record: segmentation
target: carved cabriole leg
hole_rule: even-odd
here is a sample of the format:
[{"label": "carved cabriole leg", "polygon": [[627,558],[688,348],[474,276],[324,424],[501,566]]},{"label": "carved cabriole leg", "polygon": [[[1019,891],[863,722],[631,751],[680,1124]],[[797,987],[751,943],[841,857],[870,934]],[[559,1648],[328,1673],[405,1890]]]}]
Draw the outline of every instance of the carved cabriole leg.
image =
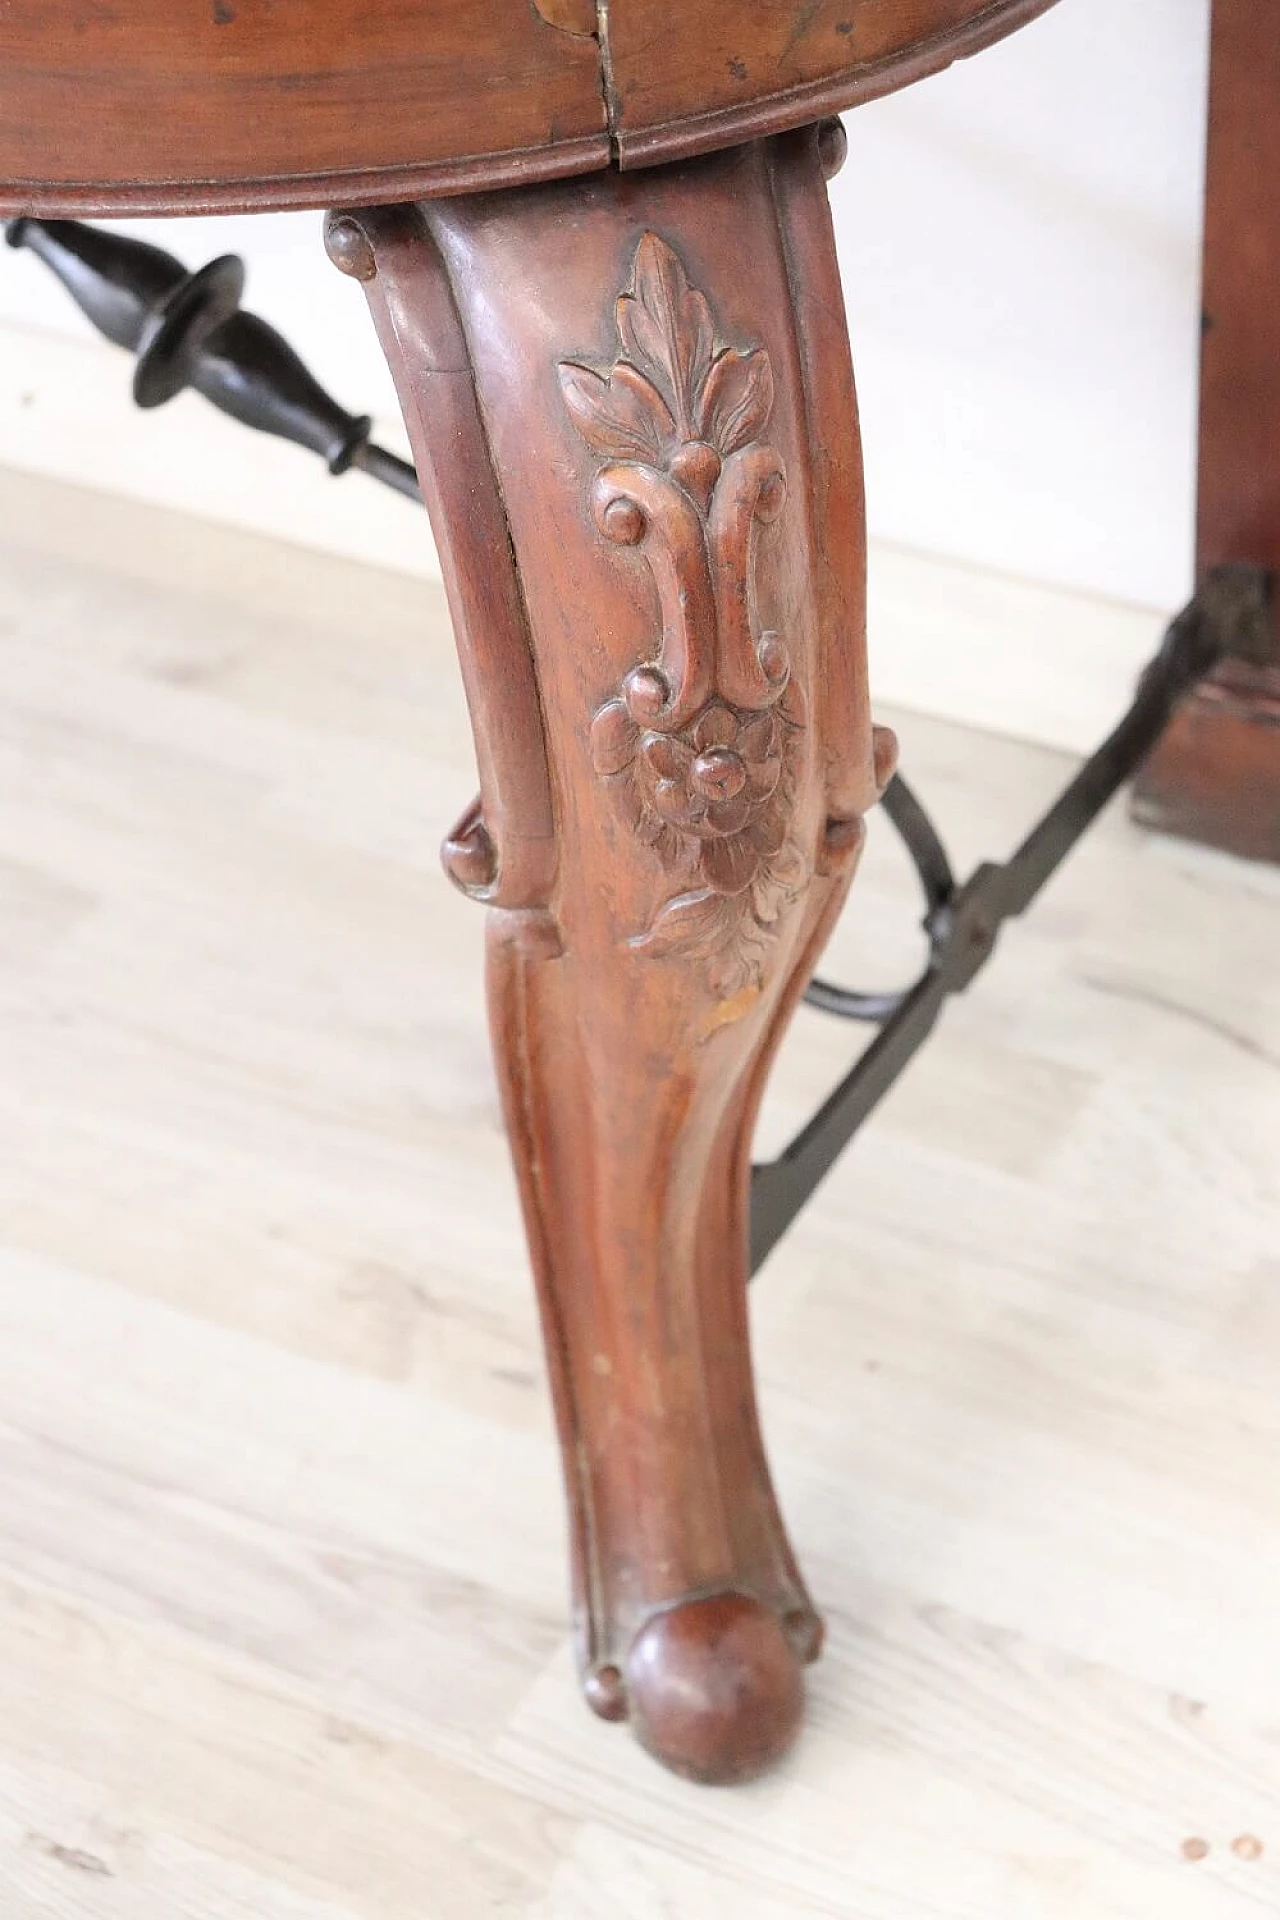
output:
[{"label": "carved cabriole leg", "polygon": [[802,1663],[816,1654],[821,1629],[794,1562],[769,1480],[756,1413],[745,1308],[751,1130],[770,1060],[843,898],[890,755],[887,737],[874,752],[865,689],[862,501],[855,403],[823,181],[837,138],[830,129],[757,144],[681,167],[373,213],[331,221],[330,250],[364,281],[405,409],[447,575],[477,739],[483,793],[445,848],[454,879],[490,906],[490,1017],[540,1293],[572,1511],[579,1652],[589,1701],[606,1718],[630,1717],[643,1743],[676,1770],[708,1781],[749,1777],[786,1748],[800,1719]]}]

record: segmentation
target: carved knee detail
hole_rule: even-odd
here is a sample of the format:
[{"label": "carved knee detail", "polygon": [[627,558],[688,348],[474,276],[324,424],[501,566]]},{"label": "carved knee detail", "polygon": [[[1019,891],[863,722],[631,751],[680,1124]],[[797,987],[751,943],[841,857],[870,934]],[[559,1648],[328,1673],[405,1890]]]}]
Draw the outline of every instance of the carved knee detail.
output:
[{"label": "carved knee detail", "polygon": [[642,552],[658,592],[662,629],[656,657],[633,667],[593,719],[592,764],[677,889],[627,944],[655,958],[675,954],[705,960],[714,990],[723,997],[760,985],[772,934],[809,877],[810,863],[789,829],[796,774],[796,738],[807,726],[806,704],[781,635],[757,630],[754,567],[756,528],[777,520],[786,500],[786,476],[780,454],[760,439],[773,408],[774,380],[768,353],[719,343],[706,296],[691,287],[679,256],[651,231],[637,245],[631,285],[616,301],[621,355],[605,374],[574,360],[558,367],[563,397],[581,437],[606,461],[591,487],[595,521],[607,541]]},{"label": "carved knee detail", "polygon": [[854,401],[817,136],[812,131],[630,179],[611,176],[361,218],[377,271],[365,284],[397,379],[446,571],[477,738],[483,796],[450,837],[446,863],[465,889],[490,902],[490,1019],[543,1313],[573,1527],[578,1652],[589,1702],[604,1719],[630,1718],[640,1740],[675,1770],[706,1781],[746,1778],[783,1752],[800,1721],[803,1668],[822,1638],[774,1501],[754,1402],[745,1296],[750,1135],[770,1062],[840,906],[890,752],[872,739],[865,687],[861,477]]}]

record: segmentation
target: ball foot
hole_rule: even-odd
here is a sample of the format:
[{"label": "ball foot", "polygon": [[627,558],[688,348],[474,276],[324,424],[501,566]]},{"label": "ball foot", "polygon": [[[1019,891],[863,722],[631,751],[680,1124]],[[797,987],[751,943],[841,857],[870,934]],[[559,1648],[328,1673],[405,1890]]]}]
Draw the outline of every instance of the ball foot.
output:
[{"label": "ball foot", "polygon": [[665,1766],[684,1777],[707,1784],[729,1784],[750,1780],[765,1771],[787,1751],[799,1730],[803,1705],[802,1662],[784,1623],[759,1602],[744,1595],[729,1593],[683,1602],[649,1620],[636,1637],[626,1662],[625,1675],[631,1722],[641,1745]]}]

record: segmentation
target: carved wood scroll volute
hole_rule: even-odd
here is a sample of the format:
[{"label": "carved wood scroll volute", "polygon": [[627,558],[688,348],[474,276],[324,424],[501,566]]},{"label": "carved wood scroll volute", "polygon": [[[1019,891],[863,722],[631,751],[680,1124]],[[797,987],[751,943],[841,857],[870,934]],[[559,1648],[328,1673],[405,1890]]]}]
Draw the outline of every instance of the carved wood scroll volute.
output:
[{"label": "carved wood scroll volute", "polygon": [[[786,1750],[800,1723],[803,1663],[816,1655],[822,1631],[791,1549],[768,1471],[753,1389],[746,1295],[750,1156],[755,1119],[774,1055],[851,881],[877,771],[865,685],[862,491],[856,410],[819,135],[813,130],[626,177],[618,172],[512,195],[456,196],[371,215],[369,296],[397,378],[450,589],[476,734],[484,805],[465,816],[450,857],[454,877],[488,902],[489,1005],[502,1097],[540,1291],[571,1512],[577,1651],[589,1701],[682,1775],[711,1782],[750,1778]],[[760,332],[737,302],[746,259]],[[715,313],[691,279],[727,303]]]},{"label": "carved wood scroll volute", "polygon": [[594,717],[591,751],[596,772],[610,784],[638,836],[683,885],[628,942],[645,953],[705,959],[712,988],[721,998],[759,986],[779,919],[809,878],[809,864],[790,831],[798,738],[806,723],[805,703],[781,635],[757,630],[754,577],[756,532],[784,512],[787,488],[782,458],[761,437],[773,408],[774,378],[766,350],[717,345],[710,308],[667,243],[650,231],[636,249],[632,286],[616,302],[621,355],[605,374],[572,360],[558,366],[563,398],[579,434],[604,461],[591,486],[593,518],[607,541],[642,551],[657,590],[662,626],[657,660],[636,666]]}]

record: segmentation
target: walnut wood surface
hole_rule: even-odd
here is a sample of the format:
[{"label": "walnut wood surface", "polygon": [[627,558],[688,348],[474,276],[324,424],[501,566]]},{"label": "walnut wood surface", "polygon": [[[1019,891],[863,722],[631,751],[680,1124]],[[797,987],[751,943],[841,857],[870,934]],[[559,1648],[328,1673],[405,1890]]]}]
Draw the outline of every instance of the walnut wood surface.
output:
[{"label": "walnut wood surface", "polygon": [[1214,0],[1205,222],[1197,547],[1198,570],[1236,561],[1266,567],[1276,575],[1274,645],[1270,660],[1231,661],[1188,700],[1138,783],[1134,808],[1142,821],[1256,858],[1280,859],[1280,8],[1250,0]]},{"label": "walnut wood surface", "polygon": [[37,211],[316,205],[447,188],[475,172],[501,181],[606,164],[609,151],[594,38],[560,30],[517,0],[208,0],[177,8],[171,0],[131,0],[130,6],[85,5],[82,0],[10,0],[0,11],[0,183],[0,208]]},{"label": "walnut wood surface", "polygon": [[1134,813],[1142,824],[1215,845],[1249,859],[1280,862],[1280,671],[1234,663],[1214,675],[1184,704],[1141,777],[1134,796]]},{"label": "walnut wood surface", "polygon": [[611,123],[622,165],[649,164],[836,112],[934,72],[1046,11],[1053,0],[896,0],[887,5],[868,0],[756,0],[699,0],[695,32],[671,32],[672,0],[611,0],[606,74]]},{"label": "walnut wood surface", "polygon": [[743,0],[703,0],[693,9],[663,0],[457,0],[204,0],[182,9],[169,0],[135,0],[127,7],[74,0],[8,0],[0,9],[0,213],[59,214],[349,205],[463,191],[648,161],[793,126],[920,76],[986,44],[1047,7],[1053,0]]},{"label": "walnut wood surface", "polygon": [[340,264],[364,280],[404,406],[449,582],[484,789],[445,851],[454,879],[490,906],[490,1019],[540,1292],[572,1514],[579,1654],[588,1700],[604,1718],[630,1717],[641,1741],[677,1771],[708,1781],[748,1777],[779,1754],[799,1724],[802,1667],[821,1635],[777,1513],[755,1411],[746,1311],[748,1174],[752,1126],[773,1052],[841,904],[893,746],[869,724],[864,655],[864,540],[856,408],[824,183],[839,143],[811,129],[683,166],[336,218],[330,240]]}]

